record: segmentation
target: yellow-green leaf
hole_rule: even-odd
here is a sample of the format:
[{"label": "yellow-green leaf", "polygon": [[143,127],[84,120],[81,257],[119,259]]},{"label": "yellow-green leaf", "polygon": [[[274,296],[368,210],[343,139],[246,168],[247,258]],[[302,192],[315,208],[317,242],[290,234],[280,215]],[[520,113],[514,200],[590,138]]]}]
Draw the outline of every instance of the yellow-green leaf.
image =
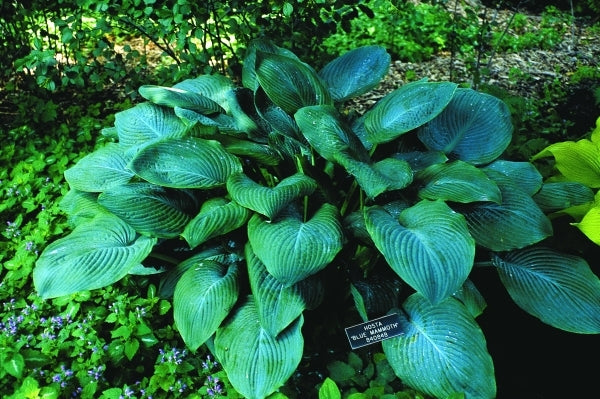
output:
[{"label": "yellow-green leaf", "polygon": [[572,223],[577,227],[592,241],[596,244],[600,246],[600,206],[595,206],[588,211],[583,218],[579,223]]},{"label": "yellow-green leaf", "polygon": [[556,163],[556,168],[569,180],[579,182],[593,188],[600,187],[600,150],[595,143],[586,139],[575,142],[569,141],[552,144],[533,157],[534,160],[547,156],[554,156]]}]

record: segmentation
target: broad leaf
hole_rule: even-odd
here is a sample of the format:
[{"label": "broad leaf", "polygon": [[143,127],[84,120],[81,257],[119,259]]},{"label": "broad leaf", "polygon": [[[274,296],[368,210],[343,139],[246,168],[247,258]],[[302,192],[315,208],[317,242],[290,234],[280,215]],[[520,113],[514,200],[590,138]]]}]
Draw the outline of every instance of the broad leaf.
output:
[{"label": "broad leaf", "polygon": [[557,328],[575,333],[596,334],[600,333],[600,279],[594,274],[585,260],[579,257],[562,253],[543,247],[535,247],[518,251],[514,251],[501,255],[497,254],[493,256],[492,261],[497,268],[501,280],[515,303],[529,313],[546,323]]},{"label": "broad leaf", "polygon": [[172,238],[181,234],[193,215],[197,212],[197,204],[195,198],[188,192],[181,190],[173,190],[142,182],[116,187],[101,194],[98,198],[98,203],[125,221],[140,233],[145,235],[164,238]]},{"label": "broad leaf", "polygon": [[332,104],[332,99],[325,85],[313,69],[301,61],[285,56],[260,51],[256,51],[256,65],[255,69],[257,78],[260,85],[272,102],[279,106],[286,112],[291,115],[304,106]]},{"label": "broad leaf", "polygon": [[382,46],[363,46],[347,52],[341,56],[328,63],[319,73],[320,76],[327,85],[331,94],[332,99],[337,102],[342,102],[365,93],[376,87],[387,74],[391,60],[390,56]]},{"label": "broad leaf", "polygon": [[234,264],[228,266],[211,260],[192,260],[193,263],[182,276],[176,286],[173,299],[173,316],[178,329],[187,347],[194,351],[202,345],[217,329],[230,312],[238,298],[239,287],[238,276],[238,267]]},{"label": "broad leaf", "polygon": [[553,212],[580,205],[587,204],[593,204],[594,200],[594,192],[588,187],[580,183],[574,182],[551,182],[544,183],[540,190],[532,198],[544,212]]},{"label": "broad leaf", "polygon": [[590,209],[583,217],[581,221],[576,223],[571,223],[575,226],[589,238],[593,242],[598,245],[600,245],[600,205],[596,205]]},{"label": "broad leaf", "polygon": [[515,184],[518,188],[529,195],[534,195],[542,186],[543,182],[543,178],[541,174],[531,162],[519,162],[503,160],[499,159],[482,168],[483,171],[490,176],[494,176],[496,180],[501,179]]},{"label": "broad leaf", "polygon": [[185,228],[182,234],[183,238],[187,241],[192,249],[212,238],[225,234],[238,228],[245,224],[252,214],[250,210],[234,202],[221,198],[213,198],[206,201],[202,206],[198,215],[193,218]]},{"label": "broad leaf", "polygon": [[330,263],[343,246],[343,234],[337,208],[325,202],[310,219],[304,222],[300,214],[289,207],[276,221],[269,221],[255,214],[248,223],[248,238],[255,254],[265,265],[270,274],[286,286],[290,286],[321,270]]},{"label": "broad leaf", "polygon": [[176,87],[167,87],[152,85],[143,85],[138,90],[141,96],[155,104],[175,108],[177,107],[192,110],[205,115],[224,112],[224,109],[217,103],[209,98],[197,93],[192,92]]},{"label": "broad leaf", "polygon": [[368,141],[376,144],[390,141],[428,122],[437,116],[448,104],[452,98],[457,87],[456,83],[444,82],[437,82],[433,83],[422,81],[407,84],[387,95],[381,100],[369,111],[365,115],[364,123]]},{"label": "broad leaf", "polygon": [[141,149],[129,164],[129,168],[146,181],[161,186],[177,188],[198,188],[205,189],[224,186],[229,176],[242,171],[241,163],[238,158],[228,153],[218,141],[190,137],[179,139],[172,139],[156,142]]},{"label": "broad leaf", "polygon": [[299,58],[294,53],[287,49],[278,46],[266,39],[255,39],[249,44],[242,68],[242,85],[246,88],[248,88],[254,92],[257,90],[260,85],[256,73],[256,66],[257,52],[270,53],[291,58],[299,62],[301,62]]},{"label": "broad leaf", "polygon": [[[230,93],[234,91],[235,87],[234,83],[228,78],[224,76],[216,74],[211,75],[202,75],[192,79],[187,79],[178,83],[173,86],[173,89],[176,89],[197,94],[210,99],[220,105],[224,111],[229,113],[231,110],[228,102]],[[218,108],[216,112],[221,112]]]},{"label": "broad leaf", "polygon": [[369,161],[368,153],[360,141],[354,134],[342,121],[341,116],[333,106],[325,105],[319,106],[309,106],[299,109],[294,116],[295,119],[303,135],[311,145],[321,156],[327,160],[337,162],[340,154],[345,154],[358,161],[366,162]]},{"label": "broad leaf", "polygon": [[434,303],[439,303],[459,289],[466,279],[472,267],[475,253],[475,243],[468,231],[465,221],[461,215],[451,210],[444,202],[424,200],[401,212],[398,217],[394,217],[384,209],[377,206],[366,209],[365,214],[366,227],[375,244],[393,270],[410,286]]},{"label": "broad leaf", "polygon": [[486,342],[483,333],[469,312],[460,302],[452,297],[434,306],[419,294],[412,294],[403,305],[403,312],[399,312],[402,322],[403,335],[382,341],[384,352],[396,375],[407,385],[437,398],[446,398],[455,393],[464,393],[466,398],[479,399],[492,399],[496,397],[496,387],[493,362],[486,348]]},{"label": "broad leaf", "polygon": [[70,189],[60,201],[59,206],[61,210],[65,212],[68,216],[69,223],[74,227],[92,219],[100,214],[109,212],[104,207],[98,204],[97,200],[98,194],[96,193],[78,191],[78,190]]},{"label": "broad leaf", "polygon": [[92,192],[101,192],[109,188],[125,184],[134,176],[133,172],[126,167],[131,158],[125,154],[124,147],[115,143],[108,143],[107,145],[87,155],[80,160],[73,166],[64,172],[65,178],[71,188],[81,191]]},{"label": "broad leaf", "polygon": [[454,293],[453,297],[461,301],[466,308],[471,314],[475,318],[482,314],[484,310],[487,306],[485,299],[476,287],[471,280],[467,279],[461,288],[461,289]]},{"label": "broad leaf", "polygon": [[448,154],[451,159],[455,158],[478,165],[490,163],[501,155],[510,143],[513,129],[509,109],[503,102],[496,97],[469,89],[457,89],[452,99],[446,108],[435,118],[418,130],[418,137],[429,150],[440,150]]},{"label": "broad leaf", "polygon": [[306,304],[302,292],[302,282],[291,286],[285,286],[274,277],[269,274],[265,266],[254,253],[250,245],[248,243],[245,252],[251,289],[253,295],[256,300],[256,304],[260,325],[272,336],[276,336],[286,328],[299,317],[306,308]]},{"label": "broad leaf", "polygon": [[136,147],[145,145],[146,143],[166,138],[176,138],[183,137],[190,127],[174,114],[173,110],[150,103],[140,103],[134,107],[115,114],[115,126],[120,144],[127,147]]},{"label": "broad leaf", "polygon": [[403,160],[392,158],[387,158],[373,164],[357,161],[350,157],[344,157],[343,154],[338,154],[337,160],[349,173],[355,177],[357,182],[369,198],[373,198],[387,191],[398,190],[406,187],[413,181],[413,174],[409,164]]},{"label": "broad leaf", "polygon": [[272,219],[284,208],[296,200],[304,196],[312,194],[316,188],[316,183],[312,178],[300,173],[290,176],[282,180],[273,188],[263,186],[253,181],[243,173],[239,173],[231,176],[227,182],[227,190],[234,201],[243,206]]},{"label": "broad leaf", "polygon": [[264,399],[285,383],[297,368],[302,357],[304,343],[301,331],[303,320],[302,315],[275,338],[261,326],[255,301],[251,296],[248,299],[224,325],[217,330],[214,342],[215,355],[222,366],[235,390],[248,399]]},{"label": "broad leaf", "polygon": [[529,195],[521,190],[516,186],[505,181],[496,181],[502,195],[502,202],[499,204],[491,202],[484,202],[469,204],[463,206],[453,205],[453,208],[460,212],[465,217],[471,234],[478,244],[495,251],[504,251],[521,248],[534,244],[551,235],[553,231],[552,224]]},{"label": "broad leaf", "polygon": [[127,274],[129,270],[141,262],[150,252],[157,239],[142,236],[138,236],[133,228],[115,216],[104,214],[75,228],[68,236],[57,240],[46,247],[37,262],[33,272],[34,285],[39,295],[43,298],[51,298],[75,293],[79,291],[95,289],[109,285],[119,280]]},{"label": "broad leaf", "polygon": [[434,199],[440,199],[448,201],[464,203],[483,201],[501,202],[501,194],[499,189],[495,182],[487,177],[483,172],[472,165],[462,161],[453,161],[455,162],[436,164],[428,167],[422,171],[416,174],[415,178],[421,182],[418,194],[421,198],[436,200]]},{"label": "broad leaf", "polygon": [[398,300],[402,284],[397,278],[379,278],[375,277],[368,280],[360,280],[351,284],[351,293],[353,297],[356,308],[364,322],[370,319],[383,316],[392,309],[399,306]]},{"label": "broad leaf", "polygon": [[581,183],[589,187],[596,188],[600,187],[600,150],[598,144],[586,139],[575,142],[570,141],[555,143],[550,145],[532,158],[533,160],[552,155],[555,159],[555,167],[569,180]]}]

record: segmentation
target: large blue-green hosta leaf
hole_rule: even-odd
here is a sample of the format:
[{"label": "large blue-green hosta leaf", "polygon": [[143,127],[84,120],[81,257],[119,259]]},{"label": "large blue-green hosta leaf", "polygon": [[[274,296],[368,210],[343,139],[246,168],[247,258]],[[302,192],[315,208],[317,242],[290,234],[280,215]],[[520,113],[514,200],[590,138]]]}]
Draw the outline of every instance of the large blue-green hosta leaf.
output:
[{"label": "large blue-green hosta leaf", "polygon": [[186,79],[174,85],[173,88],[201,95],[210,99],[220,105],[224,110],[224,112],[230,112],[228,101],[230,93],[234,91],[235,87],[234,83],[228,78],[224,76],[216,74],[211,75],[202,75],[192,79]]},{"label": "large blue-green hosta leaf", "polygon": [[544,212],[553,212],[563,210],[567,208],[579,206],[586,204],[592,205],[594,201],[594,193],[592,189],[580,183],[574,182],[551,182],[543,184],[541,188],[532,198]]},{"label": "large blue-green hosta leaf", "polygon": [[312,194],[317,187],[316,182],[312,178],[300,173],[295,174],[282,180],[273,188],[263,186],[255,182],[244,174],[240,173],[231,176],[227,182],[227,190],[234,201],[243,206],[272,219],[283,209],[296,200],[304,196]]},{"label": "large blue-green hosta leaf", "polygon": [[377,86],[387,73],[390,64],[391,58],[384,48],[380,46],[363,46],[347,52],[329,63],[318,73],[327,85],[334,101],[338,102],[342,102],[365,93]]},{"label": "large blue-green hosta leaf", "polygon": [[415,179],[419,180],[422,184],[420,187],[418,194],[421,198],[433,199],[440,199],[448,201],[464,203],[483,201],[501,202],[501,194],[499,189],[495,182],[487,177],[482,171],[470,164],[460,161],[437,164],[430,166],[415,175]]},{"label": "large blue-green hosta leaf", "polygon": [[193,258],[186,261],[192,263],[187,270],[181,277],[176,286],[173,299],[173,314],[176,325],[187,347],[194,351],[202,345],[217,329],[230,312],[238,298],[239,287],[238,276],[238,267],[234,264],[228,266],[214,261]]},{"label": "large blue-green hosta leaf", "polygon": [[442,150],[451,158],[455,158],[478,165],[491,162],[500,156],[510,143],[513,129],[509,109],[503,102],[494,96],[468,89],[458,89],[447,107],[434,119],[419,129],[418,138],[431,150]]},{"label": "large blue-green hosta leaf", "polygon": [[541,174],[531,162],[519,162],[499,159],[480,169],[490,177],[497,180],[502,180],[511,182],[528,195],[533,195],[542,187],[543,179]]},{"label": "large blue-green hosta leaf", "polygon": [[92,192],[100,192],[113,187],[125,184],[134,176],[133,172],[126,167],[131,157],[125,154],[124,146],[114,143],[108,143],[107,145],[87,155],[80,160],[72,167],[66,170],[64,175],[71,188],[81,191]]},{"label": "large blue-green hosta leaf", "polygon": [[403,160],[392,158],[387,158],[373,164],[357,161],[350,157],[345,157],[339,153],[337,158],[339,163],[352,175],[356,178],[356,180],[365,193],[369,198],[373,198],[387,191],[398,190],[406,187],[413,181],[413,174],[409,164]]},{"label": "large blue-green hosta leaf", "polygon": [[202,114],[224,113],[224,109],[217,103],[209,98],[198,93],[187,91],[181,88],[173,87],[167,87],[152,85],[143,85],[138,90],[141,96],[155,104],[174,108],[178,107],[195,111]]},{"label": "large blue-green hosta leaf", "polygon": [[404,335],[388,339],[382,342],[384,352],[396,375],[407,385],[438,398],[446,398],[455,393],[464,393],[467,399],[492,399],[496,397],[496,387],[493,362],[487,350],[485,338],[481,330],[470,313],[460,302],[452,297],[434,306],[419,294],[413,294],[404,302],[402,311],[399,311]]},{"label": "large blue-green hosta leaf", "polygon": [[317,281],[305,280],[291,286],[285,286],[269,273],[264,265],[254,253],[249,243],[246,247],[245,254],[252,293],[256,300],[256,305],[261,326],[272,336],[276,336],[297,319],[308,306],[322,297],[322,286]]},{"label": "large blue-green hosta leaf", "polygon": [[463,217],[449,208],[443,201],[432,201],[424,200],[401,212],[397,218],[393,216],[383,208],[377,206],[366,209],[365,214],[366,227],[376,246],[382,253],[390,266],[403,280],[433,303],[439,303],[459,289],[466,279],[472,267],[475,253],[475,242],[470,235]]},{"label": "large blue-green hosta leaf", "polygon": [[274,44],[270,41],[266,39],[254,39],[249,46],[244,61],[242,71],[242,85],[247,88],[255,92],[260,85],[256,74],[256,66],[257,52],[270,53],[291,58],[301,63],[301,61],[293,52],[285,48],[280,47]]},{"label": "large blue-green hosta leaf", "polygon": [[199,213],[188,224],[182,234],[183,238],[187,241],[191,248],[198,246],[211,238],[225,234],[234,230],[245,224],[252,214],[250,210],[232,201],[228,201],[223,198],[212,198],[203,203]]},{"label": "large blue-green hosta leaf", "polygon": [[193,215],[197,212],[197,204],[195,199],[189,192],[182,190],[173,190],[143,182],[116,187],[99,195],[98,203],[125,221],[141,234],[163,238],[173,238],[181,234]]},{"label": "large blue-green hosta leaf", "polygon": [[515,185],[503,180],[495,180],[502,194],[502,200],[500,204],[492,202],[481,202],[454,207],[465,217],[471,234],[478,244],[495,251],[503,251],[521,248],[534,244],[551,235],[553,231],[552,224],[529,195],[521,190]]},{"label": "large blue-green hosta leaf", "polygon": [[301,316],[277,336],[273,336],[261,326],[255,301],[250,295],[247,300],[225,324],[217,330],[214,342],[215,355],[221,364],[234,388],[246,398],[251,399],[264,399],[285,383],[297,368],[302,357],[304,343],[301,331],[303,323],[303,316]]},{"label": "large blue-green hosta leaf", "polygon": [[364,116],[364,124],[367,134],[367,140],[373,144],[388,142],[426,123],[437,116],[448,104],[452,98],[458,84],[447,82],[437,82],[433,83],[422,81],[407,84],[389,94],[382,99],[369,111]]},{"label": "large blue-green hosta leaf", "polygon": [[109,214],[103,214],[86,223],[80,225],[67,236],[57,240],[46,247],[37,262],[33,272],[34,285],[39,295],[43,298],[51,298],[75,293],[79,291],[95,289],[109,285],[121,279],[135,266],[139,264],[149,254],[156,242],[156,239],[143,236],[138,236],[134,229],[117,217]]},{"label": "large blue-green hosta leaf", "polygon": [[188,125],[175,115],[173,110],[150,103],[140,103],[134,107],[115,114],[115,126],[120,144],[127,147],[134,147],[142,146],[146,143],[166,138],[176,138],[183,137],[189,129]]},{"label": "large blue-green hosta leaf", "polygon": [[333,106],[325,105],[319,106],[308,106],[300,109],[295,113],[294,117],[303,135],[315,150],[325,159],[331,161],[337,161],[341,155],[349,156],[358,161],[365,162],[369,161],[368,153],[356,135],[343,123],[340,114]]},{"label": "large blue-green hosta leaf", "polygon": [[328,104],[333,103],[327,88],[315,71],[306,64],[296,59],[276,54],[263,52],[259,50],[256,54],[255,72],[260,85],[271,101],[280,107],[286,112],[291,115],[304,106]]},{"label": "large blue-green hosta leaf", "polygon": [[224,186],[229,176],[242,171],[241,163],[238,158],[228,153],[219,142],[192,137],[177,139],[170,139],[156,142],[141,149],[130,162],[129,167],[140,177],[149,182],[160,186],[176,188],[195,188],[206,189]]},{"label": "large blue-green hosta leaf", "polygon": [[248,237],[254,252],[265,265],[270,274],[286,286],[290,286],[321,270],[331,262],[343,246],[343,234],[337,208],[325,202],[309,220],[303,221],[301,215],[291,207],[286,209],[283,215],[274,221],[269,221],[255,214],[248,223]]},{"label": "large blue-green hosta leaf", "polygon": [[67,213],[70,225],[74,227],[92,219],[100,214],[109,212],[104,207],[98,204],[97,200],[98,194],[96,193],[86,192],[70,189],[61,200],[59,204],[60,209],[66,213]]},{"label": "large blue-green hosta leaf", "polygon": [[502,254],[495,254],[491,260],[497,268],[501,281],[516,304],[529,313],[546,323],[557,328],[571,332],[589,334],[600,334],[600,279],[594,274],[585,260],[579,257],[558,252],[548,248],[540,247],[534,247]]}]

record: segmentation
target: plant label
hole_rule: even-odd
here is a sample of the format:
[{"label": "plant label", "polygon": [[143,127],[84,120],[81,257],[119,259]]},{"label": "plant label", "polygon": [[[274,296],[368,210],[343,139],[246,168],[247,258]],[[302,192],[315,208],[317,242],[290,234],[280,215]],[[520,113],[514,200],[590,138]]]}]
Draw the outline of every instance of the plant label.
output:
[{"label": "plant label", "polygon": [[395,313],[352,326],[345,328],[346,334],[352,349],[356,349],[368,345],[403,334],[400,327],[401,326],[399,314]]}]

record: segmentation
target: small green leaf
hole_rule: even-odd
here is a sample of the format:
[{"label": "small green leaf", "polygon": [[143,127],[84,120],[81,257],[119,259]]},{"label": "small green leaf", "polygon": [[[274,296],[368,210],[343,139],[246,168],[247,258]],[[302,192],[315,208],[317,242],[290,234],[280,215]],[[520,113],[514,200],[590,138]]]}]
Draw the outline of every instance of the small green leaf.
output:
[{"label": "small green leaf", "polygon": [[335,360],[326,365],[328,369],[330,378],[334,381],[341,383],[347,382],[357,375],[357,371],[351,366],[347,363],[337,360]]},{"label": "small green leaf", "polygon": [[335,382],[331,378],[327,377],[324,381],[319,389],[319,399],[341,399],[341,393]]},{"label": "small green leaf", "polygon": [[128,360],[132,360],[135,355],[138,351],[140,344],[138,339],[134,338],[131,339],[126,341],[124,345],[124,353]]},{"label": "small green leaf", "polygon": [[25,366],[25,360],[23,356],[19,353],[15,353],[11,355],[9,354],[7,359],[2,359],[4,360],[2,365],[5,372],[16,378],[20,379],[22,377]]}]

